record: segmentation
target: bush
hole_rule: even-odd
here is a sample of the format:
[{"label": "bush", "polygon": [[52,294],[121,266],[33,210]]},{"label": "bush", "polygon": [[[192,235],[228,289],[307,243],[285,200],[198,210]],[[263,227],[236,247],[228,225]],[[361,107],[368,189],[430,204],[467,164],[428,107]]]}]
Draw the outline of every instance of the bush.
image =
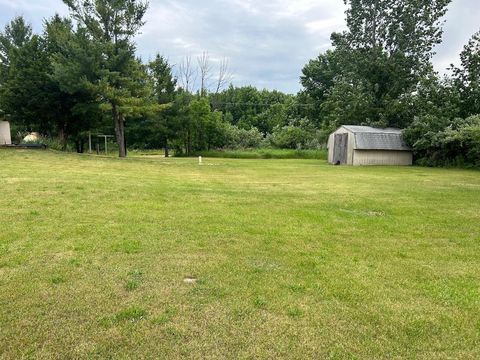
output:
[{"label": "bush", "polygon": [[29,141],[25,141],[22,139],[21,143],[23,144],[36,145],[43,145],[50,149],[61,151],[72,151],[72,149],[67,143],[67,145],[66,149],[64,143],[59,139],[46,136],[39,136],[38,139]]},{"label": "bush", "polygon": [[249,130],[239,128],[233,125],[226,124],[225,128],[226,140],[225,148],[235,149],[256,148],[261,146],[263,140],[263,136],[261,132],[256,128],[252,128]]},{"label": "bush", "polygon": [[457,166],[480,167],[480,116],[477,115],[466,119],[457,118],[452,120],[430,116],[426,116],[415,119],[411,126],[404,131],[404,137],[406,141],[413,149],[417,164],[427,166]]},{"label": "bush", "polygon": [[288,126],[280,127],[276,127],[273,133],[268,138],[269,144],[274,147],[278,148],[295,149],[324,149],[326,141],[322,132],[316,129],[314,125],[306,119],[292,121]]},{"label": "bush", "polygon": [[271,145],[278,148],[282,148],[293,149],[302,148],[305,142],[312,140],[310,134],[301,128],[289,125],[281,128],[276,128],[274,132],[270,138]]}]

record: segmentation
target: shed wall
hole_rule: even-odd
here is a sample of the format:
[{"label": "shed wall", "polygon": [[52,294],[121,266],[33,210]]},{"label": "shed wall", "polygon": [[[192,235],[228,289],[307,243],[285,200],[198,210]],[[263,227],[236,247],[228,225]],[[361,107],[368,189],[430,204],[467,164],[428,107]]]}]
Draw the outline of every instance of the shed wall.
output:
[{"label": "shed wall", "polygon": [[334,143],[334,139],[335,133],[331,133],[333,134],[330,134],[327,145],[328,153],[328,162],[331,164],[333,164],[333,159]]},{"label": "shed wall", "polygon": [[386,165],[407,166],[412,165],[413,161],[413,157],[412,152],[408,151],[374,150],[354,150],[354,154],[353,165],[357,166],[368,165]]},{"label": "shed wall", "polygon": [[4,121],[0,121],[0,145],[11,145],[11,139],[10,126],[9,122]]}]

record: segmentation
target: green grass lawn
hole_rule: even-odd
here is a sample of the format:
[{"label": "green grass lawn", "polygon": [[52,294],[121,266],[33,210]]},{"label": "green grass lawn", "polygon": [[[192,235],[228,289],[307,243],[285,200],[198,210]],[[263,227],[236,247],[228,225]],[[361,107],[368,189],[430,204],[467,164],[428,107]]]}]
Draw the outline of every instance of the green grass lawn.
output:
[{"label": "green grass lawn", "polygon": [[252,160],[206,159],[203,167],[194,159],[133,158],[125,160],[49,152],[0,150],[0,358],[71,359],[113,358],[118,359],[148,358],[339,359],[359,358],[480,359],[480,171],[386,167],[335,167],[318,160]]}]

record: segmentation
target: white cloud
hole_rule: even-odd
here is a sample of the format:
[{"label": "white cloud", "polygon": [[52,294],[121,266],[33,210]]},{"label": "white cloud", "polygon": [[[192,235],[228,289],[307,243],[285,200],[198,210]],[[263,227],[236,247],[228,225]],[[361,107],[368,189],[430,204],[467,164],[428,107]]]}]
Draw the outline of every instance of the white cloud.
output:
[{"label": "white cloud", "polygon": [[0,9],[4,10],[6,8],[24,13],[43,12],[56,12],[65,12],[65,7],[61,1],[55,0],[41,0],[37,1],[21,0],[0,0]]},{"label": "white cloud", "polygon": [[478,0],[456,0],[451,3],[446,18],[446,22],[444,26],[444,31],[443,42],[435,48],[437,54],[433,57],[433,62],[435,66],[435,70],[442,74],[448,74],[447,68],[452,64],[459,65],[459,55],[465,45],[474,33],[480,30],[480,25],[478,21],[480,14],[480,8],[478,5]]},{"label": "white cloud", "polygon": [[344,29],[345,27],[345,23],[342,19],[338,18],[329,18],[331,19],[327,19],[310,22],[306,23],[305,26],[308,32],[310,33],[314,33],[325,32],[326,30],[335,31],[340,31]]}]

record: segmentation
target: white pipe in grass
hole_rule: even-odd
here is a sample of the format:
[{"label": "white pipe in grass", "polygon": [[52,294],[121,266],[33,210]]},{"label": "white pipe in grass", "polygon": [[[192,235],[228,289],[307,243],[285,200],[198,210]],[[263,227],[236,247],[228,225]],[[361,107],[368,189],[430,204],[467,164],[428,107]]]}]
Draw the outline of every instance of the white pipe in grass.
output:
[{"label": "white pipe in grass", "polygon": [[203,165],[203,163],[202,156],[199,156],[199,165]]}]

